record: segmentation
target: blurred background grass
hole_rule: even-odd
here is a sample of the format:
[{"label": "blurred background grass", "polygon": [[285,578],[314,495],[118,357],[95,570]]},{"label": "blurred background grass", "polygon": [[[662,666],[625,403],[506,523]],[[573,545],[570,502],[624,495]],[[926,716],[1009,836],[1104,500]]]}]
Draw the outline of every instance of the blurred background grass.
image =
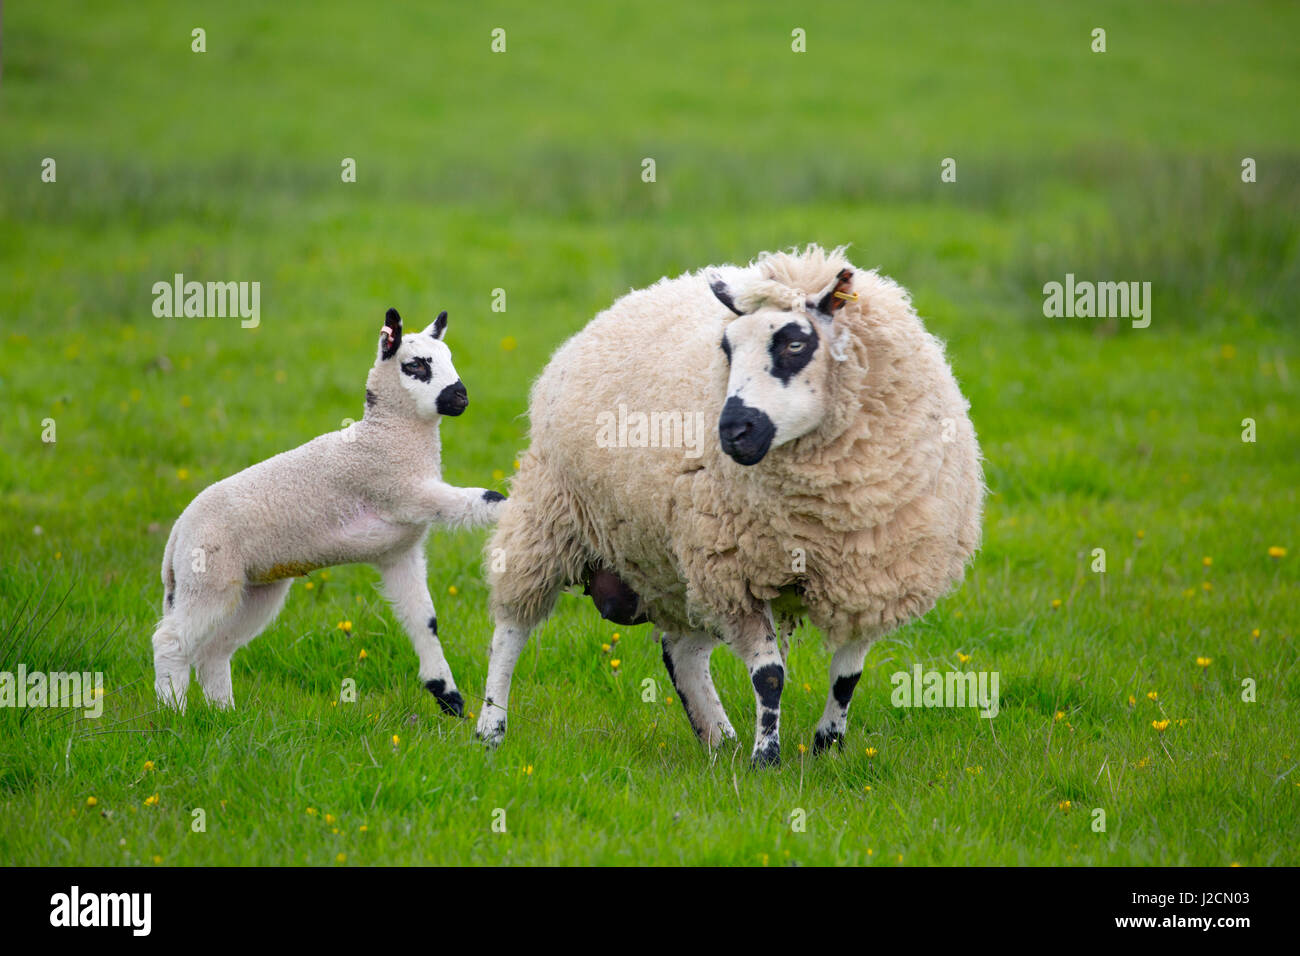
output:
[{"label": "blurred background grass", "polygon": [[[7,4],[0,91],[0,618],[28,662],[107,669],[115,721],[149,723],[149,636],[160,595],[157,569],[169,523],[202,486],[359,415],[377,325],[389,304],[421,326],[443,307],[472,408],[442,431],[449,480],[504,488],[526,434],[526,387],[554,347],[625,290],[677,272],[802,242],[851,243],[851,259],[906,284],[929,327],[946,340],[988,459],[987,540],[964,589],[894,643],[875,648],[854,715],[855,733],[881,729],[903,757],[886,772],[858,755],[808,771],[849,834],[889,825],[909,861],[1294,862],[1295,625],[1300,422],[1296,414],[1295,305],[1300,297],[1296,4],[1278,3],[706,4],[392,4],[376,9],[329,4]],[[64,819],[88,777],[169,746],[185,790],[280,802],[317,787],[360,806],[374,786],[320,770],[309,786],[249,742],[234,767],[260,767],[264,780],[195,772],[223,727],[313,728],[283,743],[302,768],[355,757],[357,727],[318,712],[343,675],[359,677],[378,733],[431,734],[410,774],[453,776],[484,801],[505,784],[421,699],[406,641],[374,595],[370,570],[349,567],[294,593],[278,625],[234,660],[239,716],[188,714],[185,740],[102,736],[71,777],[60,770],[63,739],[25,732],[4,743],[2,844],[25,861],[44,860],[30,821]],[[664,839],[663,806],[696,806],[701,842],[686,861],[754,862],[774,838],[761,827],[736,839],[710,785],[678,798],[699,758],[680,713],[639,708],[632,677],[662,676],[645,629],[625,636],[621,685],[598,650],[613,631],[580,600],[566,598],[520,666],[514,753],[576,739],[570,761],[597,782],[536,797],[546,829],[515,858],[539,860],[683,859]],[[960,715],[892,711],[886,674],[917,659],[943,667],[959,647],[1003,674],[1004,734],[1027,742],[981,758],[1011,789],[997,815],[983,789],[950,803],[984,728]],[[476,534],[435,534],[430,574],[454,672],[469,692],[481,689],[488,629]],[[180,271],[189,279],[261,281],[261,327],[245,331],[236,319],[154,319],[151,285]],[[1152,282],[1152,327],[1105,320],[1043,318],[1041,286],[1064,277]],[[1084,857],[1036,815],[1102,792],[1129,812],[1133,826]],[[824,689],[824,654],[805,639],[794,654],[786,746],[810,735]],[[1137,706],[1157,686],[1201,722],[1166,762]],[[249,861],[332,860],[322,843],[288,841],[276,821],[243,822],[268,834]],[[1092,776],[1103,760],[1156,756],[1160,775],[1115,792]],[[403,803],[382,826],[444,829],[463,821],[455,804],[419,811]],[[719,653],[719,687],[738,727],[751,707],[742,669]],[[627,763],[651,777],[617,822],[601,816]],[[862,782],[884,772],[903,817],[860,804]],[[823,840],[804,860],[869,862],[864,843]],[[751,795],[783,808],[802,777],[790,766]],[[1042,754],[1037,732],[1065,703],[1075,728]],[[154,829],[180,862],[232,859]],[[1246,722],[1232,690],[1245,675],[1261,682],[1260,703]],[[23,623],[37,599],[48,612],[66,589],[67,601],[40,635]],[[67,845],[104,860],[99,836],[67,832]],[[932,816],[951,812],[967,833],[925,833]],[[1093,546],[1111,554],[1105,582],[1085,571]],[[468,837],[458,847],[473,859],[496,860],[498,849]],[[1224,682],[1203,682],[1192,660],[1213,655]],[[397,839],[382,859],[421,861]],[[42,158],[57,159],[58,183],[40,182]],[[339,182],[342,158],[357,160],[358,182]],[[1257,420],[1259,442],[1240,442],[1242,418]],[[944,157],[957,159],[957,183],[939,182]],[[207,53],[190,52],[192,28],[205,28]],[[807,53],[791,53],[792,29],[807,30]],[[1258,161],[1258,182],[1240,181],[1245,156]],[[1089,50],[1096,26],[1107,29],[1107,53]],[[57,420],[58,443],[40,442],[45,418]],[[493,289],[507,289],[507,312],[490,311]],[[507,53],[490,52],[495,27],[506,29]],[[643,158],[656,159],[657,182],[641,181]],[[369,671],[356,665],[358,642],[370,644]],[[1206,815],[1227,821],[1207,838]]]}]

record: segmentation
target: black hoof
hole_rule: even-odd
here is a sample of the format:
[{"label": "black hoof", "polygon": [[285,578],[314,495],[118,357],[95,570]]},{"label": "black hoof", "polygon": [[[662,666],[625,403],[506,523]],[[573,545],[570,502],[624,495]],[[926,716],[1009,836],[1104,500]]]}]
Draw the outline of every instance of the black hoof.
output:
[{"label": "black hoof", "polygon": [[814,735],[813,750],[814,755],[820,754],[828,750],[833,746],[842,750],[844,737],[842,733],[833,731],[825,731],[818,729]]},{"label": "black hoof", "polygon": [[425,686],[435,697],[443,713],[451,716],[464,717],[464,700],[458,690],[445,691],[445,682],[440,679],[427,681]]},{"label": "black hoof", "polygon": [[756,768],[778,767],[780,763],[780,751],[779,742],[771,742],[755,752],[751,758],[751,765]]}]

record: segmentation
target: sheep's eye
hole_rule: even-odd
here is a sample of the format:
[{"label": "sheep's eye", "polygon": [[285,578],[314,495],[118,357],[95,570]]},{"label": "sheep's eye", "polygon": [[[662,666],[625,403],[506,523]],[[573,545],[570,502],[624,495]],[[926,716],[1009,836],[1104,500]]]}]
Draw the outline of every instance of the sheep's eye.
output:
[{"label": "sheep's eye", "polygon": [[802,341],[794,341],[787,344],[786,349],[789,353],[794,354],[802,352],[806,343]]}]

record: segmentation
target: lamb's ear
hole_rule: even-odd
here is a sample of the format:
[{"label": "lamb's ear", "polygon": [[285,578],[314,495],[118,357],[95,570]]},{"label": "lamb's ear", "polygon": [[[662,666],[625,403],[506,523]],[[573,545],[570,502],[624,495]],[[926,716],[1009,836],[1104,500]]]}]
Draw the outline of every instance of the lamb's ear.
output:
[{"label": "lamb's ear", "polygon": [[744,314],[736,305],[730,289],[725,281],[716,274],[712,274],[709,280],[711,290],[720,302],[736,315]]},{"label": "lamb's ear", "polygon": [[434,322],[424,329],[422,334],[429,334],[434,338],[439,340],[443,339],[447,325],[447,313],[444,309],[437,317]]},{"label": "lamb's ear", "polygon": [[401,317],[394,308],[389,308],[386,313],[384,326],[381,331],[379,346],[380,352],[380,358],[385,360],[391,358],[397,351],[401,343],[402,333]]},{"label": "lamb's ear", "polygon": [[856,293],[850,291],[853,275],[852,269],[844,268],[837,275],[835,279],[823,292],[818,295],[814,308],[825,316],[832,317],[849,301],[856,301],[858,297]]}]

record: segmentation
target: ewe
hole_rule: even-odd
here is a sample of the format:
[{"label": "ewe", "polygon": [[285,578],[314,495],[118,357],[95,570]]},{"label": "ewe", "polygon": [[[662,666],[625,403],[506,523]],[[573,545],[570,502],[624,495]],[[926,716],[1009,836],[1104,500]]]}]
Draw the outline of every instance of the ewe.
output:
[{"label": "ewe", "polygon": [[[848,708],[869,643],[930,609],[961,577],[978,544],[984,488],[975,432],[939,342],[924,330],[902,288],[873,272],[855,272],[841,251],[811,246],[802,253],[764,255],[747,268],[725,267],[667,279],[623,297],[558,350],[531,390],[531,444],[513,481],[511,499],[489,544],[495,632],[478,735],[492,745],[503,739],[511,674],[524,644],[565,586],[584,582],[603,613],[622,621],[651,620],[662,633],[663,658],[695,733],[710,746],[735,735],[708,674],[710,653],[720,640],[740,656],[749,670],[758,706],[753,762],[779,762],[779,704],[786,673],[776,623],[807,615],[833,651],[828,699],[813,742],[817,751],[842,741]],[[618,448],[597,439],[599,420],[622,405],[662,421],[690,421],[702,411],[718,428],[701,453],[631,431]]]},{"label": "ewe", "polygon": [[419,676],[445,712],[461,716],[464,706],[439,642],[434,607],[427,586],[424,544],[432,523],[469,527],[494,521],[504,496],[482,488],[456,488],[441,481],[440,417],[461,415],[469,401],[444,342],[446,312],[420,334],[403,336],[400,315],[390,308],[379,341],[379,354],[367,378],[365,415],[361,421],[263,461],[206,488],[188,505],[171,530],[162,565],[164,589],[163,617],[153,637],[157,695],[162,703],[183,708],[192,665],[207,699],[218,706],[233,706],[230,670],[231,654],[265,629],[281,609],[293,578],[333,564],[371,563],[382,571],[385,591],[419,656]]}]

